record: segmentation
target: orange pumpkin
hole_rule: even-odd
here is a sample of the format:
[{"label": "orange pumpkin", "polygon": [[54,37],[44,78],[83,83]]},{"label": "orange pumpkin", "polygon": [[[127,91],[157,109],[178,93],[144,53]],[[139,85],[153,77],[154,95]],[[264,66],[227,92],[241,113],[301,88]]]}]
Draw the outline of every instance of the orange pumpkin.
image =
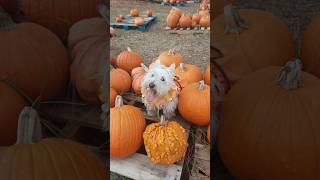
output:
[{"label": "orange pumpkin", "polygon": [[25,23],[15,24],[8,14],[1,10],[0,11],[0,55],[1,53],[0,77],[5,76],[28,96],[33,99],[35,99],[40,96],[40,99],[45,100],[55,98],[64,92],[67,80],[68,72],[68,58],[66,49],[60,40],[53,33],[41,26],[33,23]]},{"label": "orange pumpkin", "polygon": [[[70,44],[76,43],[72,50],[73,57],[73,61],[71,67],[70,73],[71,77],[71,82],[74,84],[82,99],[88,102],[93,103],[100,103],[99,97],[101,85],[105,77],[106,72],[107,60],[107,51],[105,50],[107,47],[107,39],[106,26],[101,26],[103,23],[96,18],[92,18],[79,21],[73,25],[70,31],[69,38],[67,38],[71,40]],[[97,30],[99,26],[101,29]]]},{"label": "orange pumpkin", "polygon": [[134,93],[141,94],[141,85],[146,72],[144,67],[136,67],[138,68],[134,68],[131,73],[132,79],[132,89],[136,92]]},{"label": "orange pumpkin", "polygon": [[24,106],[27,106],[27,103],[24,98],[20,96],[21,95],[16,92],[16,90],[11,87],[3,82],[0,82],[0,146],[6,146],[14,144],[16,141],[17,134],[18,118],[20,113]]},{"label": "orange pumpkin", "polygon": [[115,107],[110,109],[110,157],[120,159],[127,157],[135,153],[140,147],[142,143],[142,138],[146,125],[146,123],[143,112],[139,108],[129,105],[123,105],[122,97],[117,95]]},{"label": "orange pumpkin", "polygon": [[129,74],[124,70],[123,69],[115,68],[117,69],[112,69],[110,72],[110,87],[114,88],[118,93],[128,92],[131,86],[131,78]]},{"label": "orange pumpkin", "polygon": [[208,8],[207,4],[205,3],[200,3],[199,8],[201,10],[207,10]]},{"label": "orange pumpkin", "polygon": [[117,67],[118,67],[125,70],[129,73],[131,73],[132,69],[136,67],[139,67],[143,60],[142,55],[141,57],[138,53],[134,52],[128,47],[127,50],[122,52],[118,55],[116,63]]},{"label": "orange pumpkin", "polygon": [[169,0],[170,3],[175,3],[177,1],[175,0]]},{"label": "orange pumpkin", "polygon": [[173,13],[177,14],[180,19],[182,12],[180,11],[182,10],[176,7],[172,7],[172,9],[171,9],[169,14],[172,13]]},{"label": "orange pumpkin", "polygon": [[304,31],[302,36],[301,51],[301,59],[303,63],[303,66],[304,70],[318,77],[320,77],[320,54],[318,48],[320,44],[320,38],[314,34],[318,34],[320,32],[320,28],[319,24],[320,20],[320,16],[316,15],[311,18],[310,22],[306,27],[305,31]]},{"label": "orange pumpkin", "polygon": [[170,49],[169,51],[165,51],[161,53],[159,57],[161,64],[163,64],[163,65],[168,67],[172,64],[174,63],[177,68],[183,60],[183,59],[182,55],[174,50],[175,49]]},{"label": "orange pumpkin", "polygon": [[193,83],[188,85],[184,88],[182,90],[179,96],[178,110],[182,117],[191,123],[192,123],[199,126],[204,126],[209,124],[210,120],[210,86],[206,85],[202,79],[200,82]]},{"label": "orange pumpkin", "polygon": [[174,28],[176,28],[180,18],[180,16],[175,13],[170,13],[167,17],[167,27]]},{"label": "orange pumpkin", "polygon": [[144,23],[144,18],[140,17],[138,17],[134,19],[134,23],[137,25],[143,25]]},{"label": "orange pumpkin", "polygon": [[[224,163],[228,169],[236,179],[318,179],[319,175],[319,168],[318,164],[320,155],[320,146],[319,141],[320,123],[319,119],[320,115],[320,93],[320,79],[301,70],[302,63],[298,59],[287,63],[284,67],[276,66],[264,68],[256,71],[245,77],[235,86],[231,89],[225,99],[221,114],[221,124],[218,139],[218,146],[219,152]],[[254,93],[248,93],[248,89],[254,90]],[[237,149],[237,154],[232,150]],[[252,172],[247,170],[252,168]]]},{"label": "orange pumpkin", "polygon": [[115,101],[116,97],[118,94],[116,90],[110,87],[110,108],[111,108],[115,106]]},{"label": "orange pumpkin", "polygon": [[183,88],[187,86],[187,85],[196,82],[198,82],[203,79],[202,78],[203,76],[201,71],[199,67],[195,65],[190,64],[186,64],[182,63],[176,68],[175,73],[175,75],[179,78],[179,82],[180,84]]},{"label": "orange pumpkin", "polygon": [[210,16],[203,16],[202,18],[201,16],[200,23],[199,21],[200,26],[205,27],[210,27]]},{"label": "orange pumpkin", "polygon": [[124,15],[120,14],[119,17],[119,18],[124,19],[125,18]]},{"label": "orange pumpkin", "polygon": [[210,63],[205,70],[204,75],[204,80],[207,85],[210,85],[210,75],[211,77],[210,70]]},{"label": "orange pumpkin", "polygon": [[122,22],[124,20],[122,18],[118,17],[116,17],[116,22]]},{"label": "orange pumpkin", "polygon": [[[222,53],[223,57],[214,60],[223,68],[232,84],[234,84],[244,76],[252,72],[267,66],[274,65],[282,65],[295,56],[295,51],[292,37],[286,24],[276,17],[269,13],[264,11],[253,9],[243,9],[238,12],[233,6],[227,6],[227,12],[213,20],[213,26],[215,29],[210,37],[214,47]],[[266,32],[273,35],[267,37]],[[238,22],[240,18],[244,22]],[[232,23],[233,19],[237,23]]]},{"label": "orange pumpkin", "polygon": [[190,17],[191,16],[189,16],[185,14],[184,14],[180,17],[179,22],[180,27],[185,28],[191,27],[192,21]]},{"label": "orange pumpkin", "polygon": [[146,13],[148,17],[152,17],[153,15],[153,13],[151,9],[148,9]]},{"label": "orange pumpkin", "polygon": [[210,16],[209,12],[206,10],[200,10],[198,14],[199,14],[200,18],[204,17],[205,16]]},{"label": "orange pumpkin", "polygon": [[192,20],[196,22],[196,24],[199,24],[201,18],[199,14],[197,13],[192,15]]},{"label": "orange pumpkin", "polygon": [[138,17],[139,15],[139,10],[136,8],[134,8],[130,10],[130,15],[134,17]]},{"label": "orange pumpkin", "polygon": [[97,6],[102,3],[104,3],[103,0],[49,0],[45,1],[41,0],[21,0],[21,11],[26,19],[28,21],[36,23],[41,25],[47,28],[58,35],[63,39],[67,37],[69,29],[74,23],[78,21],[83,19],[95,17],[99,17],[99,14],[97,10]]}]

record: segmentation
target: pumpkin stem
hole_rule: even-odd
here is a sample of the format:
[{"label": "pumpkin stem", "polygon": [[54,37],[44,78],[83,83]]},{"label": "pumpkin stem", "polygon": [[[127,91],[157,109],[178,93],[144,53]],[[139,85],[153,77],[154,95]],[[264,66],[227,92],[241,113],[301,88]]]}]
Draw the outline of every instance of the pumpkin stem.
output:
[{"label": "pumpkin stem", "polygon": [[168,51],[168,55],[174,55],[175,53],[175,49],[173,48]]},{"label": "pumpkin stem", "polygon": [[286,64],[281,70],[277,78],[277,83],[282,87],[289,90],[290,89],[296,89],[300,86],[301,82],[300,75],[301,77],[302,65],[300,59],[295,59],[297,60],[287,62]]},{"label": "pumpkin stem", "polygon": [[161,114],[160,121],[160,125],[163,126],[167,124],[167,122],[164,116],[162,115]]},{"label": "pumpkin stem", "polygon": [[21,112],[19,116],[18,122],[17,135],[17,139],[16,144],[32,144],[37,142],[41,140],[42,138],[42,131],[40,121],[41,121],[36,110],[29,106],[26,106]]},{"label": "pumpkin stem", "polygon": [[8,13],[1,7],[0,8],[0,28],[1,30],[5,30],[6,31],[11,29],[14,28],[15,24],[14,22]]},{"label": "pumpkin stem", "polygon": [[199,81],[199,88],[197,89],[202,90],[203,90],[205,86],[204,80],[200,80],[202,81]]},{"label": "pumpkin stem", "polygon": [[123,106],[123,100],[122,96],[118,95],[116,97],[115,103],[115,107],[118,107],[116,108]]},{"label": "pumpkin stem", "polygon": [[226,27],[225,25],[225,32],[223,33],[235,33],[240,34],[240,33],[243,29],[247,29],[248,28],[244,21],[241,18],[238,11],[233,5],[229,4],[224,7],[224,15]]},{"label": "pumpkin stem", "polygon": [[146,71],[144,72],[148,72],[148,67],[142,63],[141,62],[141,67]]},{"label": "pumpkin stem", "polygon": [[180,63],[180,72],[184,72],[185,71],[185,67],[184,63]]},{"label": "pumpkin stem", "polygon": [[132,52],[132,49],[129,47],[127,47],[127,51]]}]

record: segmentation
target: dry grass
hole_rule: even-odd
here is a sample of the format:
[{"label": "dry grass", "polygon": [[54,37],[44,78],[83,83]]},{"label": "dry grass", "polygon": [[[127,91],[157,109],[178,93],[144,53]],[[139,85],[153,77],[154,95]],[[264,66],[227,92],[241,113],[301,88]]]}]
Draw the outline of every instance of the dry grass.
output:
[{"label": "dry grass", "polygon": [[[111,51],[112,55],[117,55],[122,50],[129,46],[135,51],[142,55],[144,57],[144,61],[147,65],[162,52],[171,48],[175,48],[180,52],[181,52],[184,58],[184,62],[199,65],[203,70],[209,63],[209,53],[210,38],[209,31],[204,32],[203,34],[183,33],[182,35],[176,34],[172,34],[165,30],[166,24],[166,18],[171,7],[163,6],[157,3],[153,3],[149,1],[117,0],[111,0],[111,14],[110,12],[111,22],[114,22],[116,16],[121,15],[119,14],[125,15],[129,14],[131,7],[137,7],[140,11],[140,13],[145,14],[146,9],[151,8],[157,17],[157,21],[151,25],[147,32],[140,32],[136,30],[131,30],[127,31],[116,28],[117,36],[111,39]],[[198,3],[194,4],[188,4],[184,7],[181,8],[183,12],[190,13],[196,13],[198,9]]]}]

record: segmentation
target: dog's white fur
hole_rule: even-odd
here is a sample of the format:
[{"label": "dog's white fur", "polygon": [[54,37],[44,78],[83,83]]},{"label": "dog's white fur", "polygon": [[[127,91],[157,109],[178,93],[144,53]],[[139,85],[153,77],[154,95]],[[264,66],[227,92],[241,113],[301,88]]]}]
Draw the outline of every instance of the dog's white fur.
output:
[{"label": "dog's white fur", "polygon": [[[162,65],[159,59],[157,59],[154,65],[149,69],[145,67],[146,73],[143,80],[141,87],[147,94],[145,95],[148,95],[148,93],[152,93],[158,98],[160,98],[165,97],[175,84],[174,79],[175,64],[173,64],[169,67],[164,67],[166,66]],[[172,117],[175,116],[175,112],[178,104],[178,97],[177,95],[171,99],[173,100],[171,101],[170,101],[165,104],[161,107],[159,107],[163,110],[163,114],[167,119]],[[146,97],[142,97],[143,102],[146,107],[148,115],[152,116],[156,115],[157,107],[154,106]],[[154,83],[154,88],[150,88],[150,83]]]}]

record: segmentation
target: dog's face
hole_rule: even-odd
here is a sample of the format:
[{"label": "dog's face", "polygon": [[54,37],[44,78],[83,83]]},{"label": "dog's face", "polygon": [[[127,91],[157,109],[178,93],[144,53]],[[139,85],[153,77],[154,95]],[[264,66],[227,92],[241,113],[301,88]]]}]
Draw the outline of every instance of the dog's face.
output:
[{"label": "dog's face", "polygon": [[161,64],[159,58],[155,63],[155,65],[150,69],[148,69],[142,83],[141,87],[146,90],[149,101],[150,100],[160,96],[165,96],[172,87],[174,83],[174,78],[175,64],[173,64],[169,67],[166,67]]}]

